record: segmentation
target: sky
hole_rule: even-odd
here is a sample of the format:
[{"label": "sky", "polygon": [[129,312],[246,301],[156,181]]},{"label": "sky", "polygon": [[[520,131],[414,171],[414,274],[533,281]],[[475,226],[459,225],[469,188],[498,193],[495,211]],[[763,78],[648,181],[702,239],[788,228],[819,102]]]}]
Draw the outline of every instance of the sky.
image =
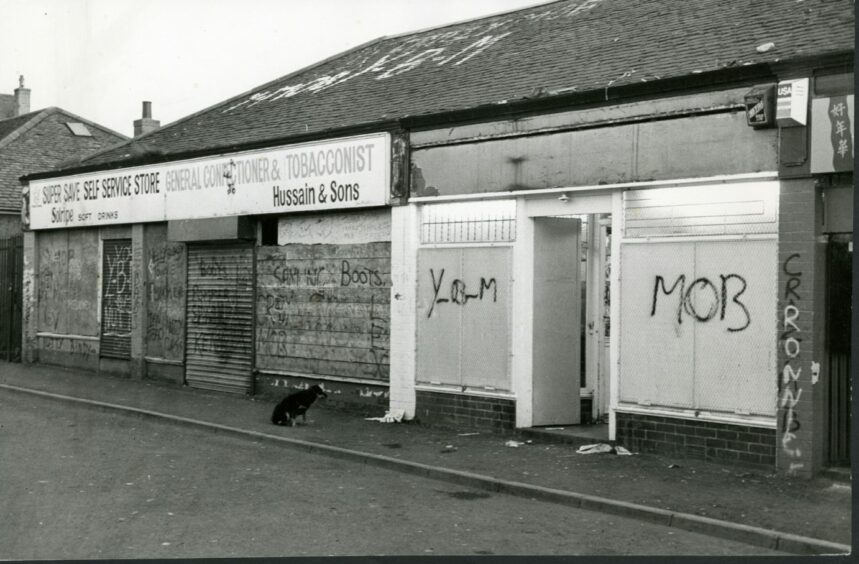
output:
[{"label": "sky", "polygon": [[12,94],[23,74],[26,88],[31,89],[31,111],[54,105],[131,137],[134,120],[142,116],[142,101],[152,101],[153,116],[162,126],[311,64],[374,39],[540,4],[548,0],[0,0],[0,93]]}]

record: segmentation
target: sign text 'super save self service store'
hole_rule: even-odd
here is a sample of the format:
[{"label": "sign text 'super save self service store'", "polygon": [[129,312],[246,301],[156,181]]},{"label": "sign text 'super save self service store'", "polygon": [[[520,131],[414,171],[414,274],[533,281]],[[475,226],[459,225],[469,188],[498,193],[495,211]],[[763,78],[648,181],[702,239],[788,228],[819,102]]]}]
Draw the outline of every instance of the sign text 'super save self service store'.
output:
[{"label": "sign text 'super save self service store'", "polygon": [[30,228],[35,229],[105,225],[242,215],[366,207],[387,204],[390,168],[390,138],[384,133],[192,160],[168,164],[144,166],[32,181],[29,190]]}]

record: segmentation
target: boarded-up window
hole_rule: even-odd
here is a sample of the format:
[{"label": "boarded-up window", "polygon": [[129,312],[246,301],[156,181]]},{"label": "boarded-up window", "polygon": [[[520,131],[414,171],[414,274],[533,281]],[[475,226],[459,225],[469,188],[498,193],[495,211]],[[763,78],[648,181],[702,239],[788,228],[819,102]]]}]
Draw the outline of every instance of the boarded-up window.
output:
[{"label": "boarded-up window", "polygon": [[445,248],[420,250],[418,258],[418,338],[417,379],[421,382],[506,390],[510,390],[509,369],[510,324],[511,247],[486,247],[482,248]]},{"label": "boarded-up window", "polygon": [[39,251],[37,295],[38,303],[37,327],[39,332],[92,336],[98,336],[98,231],[94,229],[79,229],[65,231],[41,232],[36,236]]},{"label": "boarded-up window", "polygon": [[390,269],[390,242],[373,242],[352,244],[291,244],[259,248],[257,255],[257,368],[305,375],[328,376],[389,381]]},{"label": "boarded-up window", "polygon": [[628,403],[764,415],[775,414],[777,241],[773,240],[624,243],[621,250],[620,401]]},{"label": "boarded-up window", "polygon": [[103,240],[102,284],[102,315],[100,356],[124,359],[130,358],[132,293],[131,266],[131,255],[132,245],[130,239]]},{"label": "boarded-up window", "polygon": [[146,279],[147,310],[146,329],[146,354],[151,357],[179,361],[184,360],[186,272],[186,256],[184,243],[168,242],[166,224],[146,226],[146,240],[144,266],[147,270]]}]

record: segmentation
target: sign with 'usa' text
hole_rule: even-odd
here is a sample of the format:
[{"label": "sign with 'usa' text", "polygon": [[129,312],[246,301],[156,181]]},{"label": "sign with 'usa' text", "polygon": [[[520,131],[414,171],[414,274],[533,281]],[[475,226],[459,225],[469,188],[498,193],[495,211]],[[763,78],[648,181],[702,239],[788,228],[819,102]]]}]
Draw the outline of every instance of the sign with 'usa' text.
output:
[{"label": "sign with 'usa' text", "polygon": [[34,230],[246,215],[328,210],[386,205],[389,201],[390,169],[391,162],[389,133],[380,133],[174,162],[31,181],[24,193],[25,222]]}]

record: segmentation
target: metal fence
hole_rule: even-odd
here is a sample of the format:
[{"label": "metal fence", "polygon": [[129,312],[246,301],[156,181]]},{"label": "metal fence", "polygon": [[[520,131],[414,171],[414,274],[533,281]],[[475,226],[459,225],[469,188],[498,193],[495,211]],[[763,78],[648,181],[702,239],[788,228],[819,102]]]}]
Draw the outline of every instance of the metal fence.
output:
[{"label": "metal fence", "polygon": [[0,239],[0,359],[7,361],[19,362],[21,358],[22,306],[23,237],[19,235],[11,238]]}]

